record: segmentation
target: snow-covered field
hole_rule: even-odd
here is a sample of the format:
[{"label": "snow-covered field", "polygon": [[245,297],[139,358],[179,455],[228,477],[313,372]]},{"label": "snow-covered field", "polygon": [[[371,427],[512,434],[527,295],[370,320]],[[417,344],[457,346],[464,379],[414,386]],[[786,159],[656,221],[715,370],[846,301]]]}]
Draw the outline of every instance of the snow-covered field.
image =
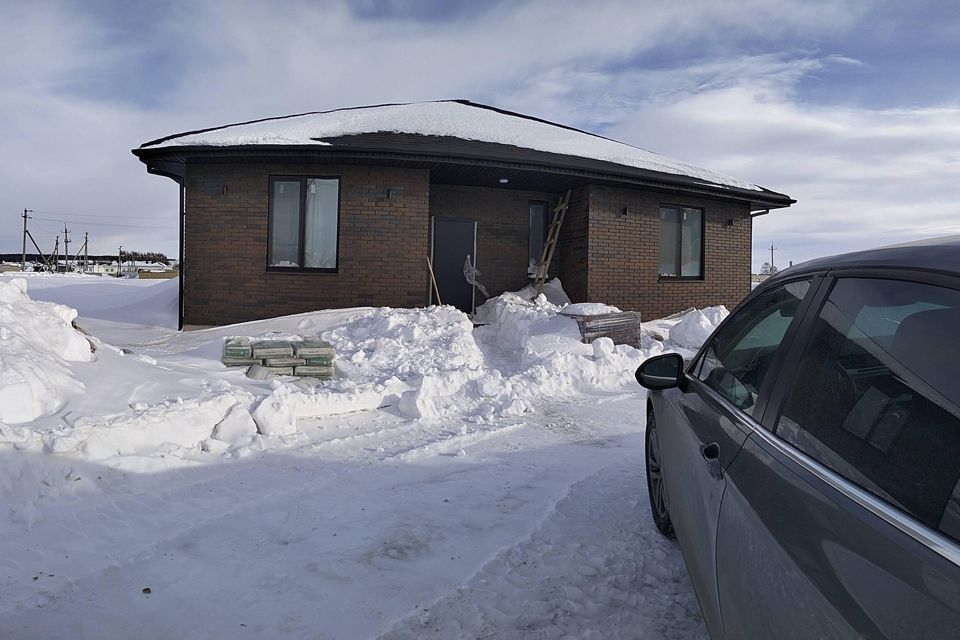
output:
[{"label": "snow-covered field", "polygon": [[[632,372],[645,358],[670,349],[690,354],[726,313],[719,307],[645,324],[642,350],[602,340],[583,345],[575,323],[544,298],[532,303],[506,293],[477,314],[488,324],[478,327],[453,308],[335,310],[184,333],[175,332],[177,283],[40,274],[0,277],[0,627],[5,638],[703,638],[705,633],[677,546],[654,533],[643,478],[644,394]],[[337,347],[338,379],[326,384],[288,378],[256,382],[218,363],[224,336],[281,337],[290,335],[320,336]]]}]

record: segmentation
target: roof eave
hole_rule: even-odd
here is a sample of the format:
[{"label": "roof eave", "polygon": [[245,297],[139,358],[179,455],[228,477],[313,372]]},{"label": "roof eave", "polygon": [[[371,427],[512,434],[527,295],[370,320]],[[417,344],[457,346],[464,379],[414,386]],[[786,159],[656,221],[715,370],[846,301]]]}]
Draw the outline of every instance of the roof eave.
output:
[{"label": "roof eave", "polygon": [[[797,201],[787,195],[763,188],[754,190],[713,183],[693,177],[626,166],[604,161],[518,148],[524,152],[508,160],[495,154],[467,153],[436,155],[407,150],[365,148],[355,149],[345,145],[255,145],[215,145],[144,147],[133,149],[132,153],[148,166],[148,171],[170,177],[183,175],[183,167],[190,158],[269,157],[275,158],[312,156],[325,161],[349,158],[369,160],[376,158],[389,165],[391,159],[398,160],[431,163],[469,163],[583,176],[586,179],[604,179],[636,187],[664,187],[729,199],[749,202],[752,217],[764,215],[773,209],[789,207]],[[177,164],[181,170],[172,169]]]}]

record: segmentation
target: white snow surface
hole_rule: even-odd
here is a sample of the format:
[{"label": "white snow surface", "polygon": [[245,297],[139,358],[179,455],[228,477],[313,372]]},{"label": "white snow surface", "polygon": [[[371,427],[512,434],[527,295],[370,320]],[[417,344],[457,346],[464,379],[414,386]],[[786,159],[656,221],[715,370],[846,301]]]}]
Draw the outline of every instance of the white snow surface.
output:
[{"label": "white snow surface", "polygon": [[695,309],[684,315],[669,331],[669,339],[679,346],[689,349],[696,349],[703,344],[717,326],[730,313],[723,305],[699,310]]},{"label": "white snow surface", "polygon": [[751,190],[761,190],[756,185],[613,140],[536,120],[499,112],[495,110],[453,101],[438,101],[365,107],[305,114],[226,126],[196,133],[181,134],[145,147],[272,145],[331,145],[325,139],[358,134],[384,132],[456,137],[462,139],[517,146],[547,152],[605,161],[631,167],[696,178],[705,182]]},{"label": "white snow surface", "polygon": [[83,390],[83,385],[72,373],[70,362],[85,362],[91,359],[90,343],[70,325],[77,314],[75,310],[57,304],[33,301],[28,297],[26,279],[15,278],[0,281],[0,431],[4,422],[11,424],[28,422],[54,412],[64,405],[68,397]]},{"label": "white snow surface", "polygon": [[619,308],[602,303],[578,303],[565,306],[562,310],[563,313],[569,315],[599,315],[611,313],[617,313],[621,311]]},{"label": "white snow surface", "polygon": [[[655,536],[642,489],[644,393],[632,378],[643,359],[670,349],[686,354],[697,345],[673,343],[674,327],[719,322],[726,310],[703,310],[645,325],[641,349],[602,339],[583,345],[575,320],[560,314],[567,302],[558,281],[549,290],[561,304],[504,293],[480,308],[488,323],[476,328],[464,314],[448,306],[419,309],[364,308],[323,311],[183,333],[171,330],[171,281],[130,284],[90,277],[39,275],[0,278],[0,395],[21,411],[24,380],[42,390],[39,409],[0,422],[0,627],[8,638],[195,637],[216,638],[383,637],[628,637],[701,638],[705,636],[676,545]],[[218,362],[225,337],[319,336],[336,347],[338,376],[328,383],[288,377],[256,382]],[[76,302],[82,313],[55,303]],[[74,317],[89,339],[69,324]]]}]

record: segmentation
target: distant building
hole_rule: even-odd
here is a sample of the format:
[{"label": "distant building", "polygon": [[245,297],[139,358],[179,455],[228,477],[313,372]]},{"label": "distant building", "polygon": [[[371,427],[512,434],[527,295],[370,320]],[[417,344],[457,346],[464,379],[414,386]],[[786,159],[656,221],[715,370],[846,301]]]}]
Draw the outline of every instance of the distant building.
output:
[{"label": "distant building", "polygon": [[463,273],[467,255],[482,274],[480,278],[492,295],[525,287],[542,251],[555,204],[569,190],[572,195],[549,274],[560,277],[572,300],[605,302],[655,318],[693,306],[734,305],[750,290],[752,217],[795,203],[788,196],[583,131],[468,101],[444,101],[355,108],[267,119],[179,134],[148,142],[132,152],[153,172],[179,182],[183,202],[181,323],[222,324],[318,309],[364,305],[421,306],[434,302],[426,260],[431,256],[442,300],[469,312],[479,300]]}]

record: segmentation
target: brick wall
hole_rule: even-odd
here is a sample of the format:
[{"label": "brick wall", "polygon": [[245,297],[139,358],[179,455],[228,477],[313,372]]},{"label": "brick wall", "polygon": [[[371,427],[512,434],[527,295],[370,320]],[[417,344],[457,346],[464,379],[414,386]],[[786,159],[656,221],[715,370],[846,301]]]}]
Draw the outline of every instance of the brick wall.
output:
[{"label": "brick wall", "polygon": [[[716,200],[592,185],[589,189],[589,273],[586,295],[574,299],[609,303],[626,310],[638,310],[644,318],[661,317],[693,306],[700,307],[723,304],[732,309],[750,290],[751,254],[751,220],[747,205]],[[704,279],[698,282],[659,279],[659,208],[665,203],[702,207],[705,213],[704,254]],[[630,211],[626,217],[621,216],[625,206]],[[579,294],[581,289],[570,287],[568,293],[573,289]]]},{"label": "brick wall", "polygon": [[[427,303],[428,277],[425,261],[429,247],[429,170],[343,166],[244,164],[193,164],[187,166],[186,195],[184,289],[184,320],[186,324],[224,324],[327,308],[338,308],[362,305],[421,306]],[[338,273],[267,273],[269,175],[303,175],[340,176],[339,263]]]},{"label": "brick wall", "polygon": [[[430,184],[428,170],[350,166],[246,164],[194,164],[187,167],[185,237],[184,306],[185,324],[223,324],[321,309],[363,305],[408,307],[427,305],[429,281],[425,263],[429,250],[429,215],[478,220],[478,263],[482,280],[493,295],[527,285],[528,202],[542,199],[554,206],[559,194],[503,189]],[[550,274],[560,276],[572,301],[608,302],[627,310],[640,310],[645,318],[659,317],[693,306],[724,304],[731,308],[750,290],[751,219],[746,205],[702,198],[668,196],[648,191],[593,185],[574,188]],[[269,175],[340,175],[339,268],[337,273],[267,273]],[[664,202],[705,208],[705,279],[701,281],[674,281],[658,279],[659,209]]]},{"label": "brick wall", "polygon": [[[481,273],[480,279],[491,295],[496,296],[505,291],[517,291],[531,282],[527,276],[529,237],[529,201],[546,201],[551,209],[557,203],[557,194],[506,189],[432,184],[430,188],[430,213],[434,216],[478,221],[476,266]],[[482,303],[484,297],[478,294],[477,303]]]}]

